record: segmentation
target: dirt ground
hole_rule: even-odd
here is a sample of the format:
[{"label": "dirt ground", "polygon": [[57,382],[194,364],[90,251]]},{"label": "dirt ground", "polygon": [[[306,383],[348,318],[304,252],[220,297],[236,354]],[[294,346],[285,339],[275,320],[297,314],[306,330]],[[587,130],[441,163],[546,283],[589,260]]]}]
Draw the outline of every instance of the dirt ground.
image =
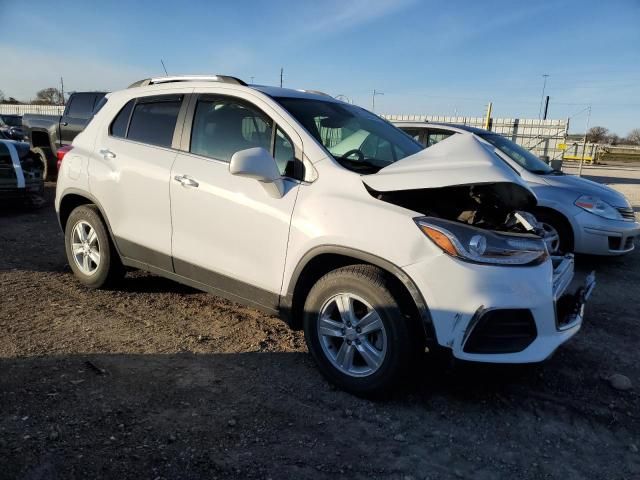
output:
[{"label": "dirt ground", "polygon": [[[302,336],[277,319],[145,273],[130,272],[118,290],[87,291],[74,280],[64,258],[63,243],[51,202],[53,186],[47,186],[48,205],[39,210],[7,209],[0,211],[0,478],[30,479],[85,478],[195,479],[207,478],[411,478],[640,479],[640,333],[638,313],[640,290],[640,250],[622,259],[577,258],[580,270],[597,270],[598,283],[581,332],[544,364],[517,368],[453,363],[444,358],[426,358],[413,385],[382,401],[363,400],[337,390],[322,378],[307,354]],[[587,173],[626,191],[640,212],[640,172],[588,169]],[[633,386],[628,390],[615,390],[608,379],[614,372],[629,377]]]}]

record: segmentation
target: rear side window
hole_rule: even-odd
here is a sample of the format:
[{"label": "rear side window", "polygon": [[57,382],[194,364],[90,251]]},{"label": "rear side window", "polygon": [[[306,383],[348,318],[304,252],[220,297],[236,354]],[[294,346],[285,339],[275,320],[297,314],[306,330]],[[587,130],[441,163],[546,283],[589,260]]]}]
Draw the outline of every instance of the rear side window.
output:
[{"label": "rear side window", "polygon": [[70,117],[79,118],[90,118],[92,114],[96,98],[96,94],[76,94],[71,97],[66,115]]},{"label": "rear side window", "polygon": [[110,134],[115,137],[126,138],[127,129],[132,110],[135,102],[135,100],[130,100],[120,111],[113,121],[110,127]]},{"label": "rear side window", "polygon": [[426,147],[429,147],[449,137],[455,133],[451,131],[439,130],[434,131],[429,131],[427,136]]},{"label": "rear side window", "polygon": [[126,139],[132,140],[156,146],[167,147],[171,146],[178,115],[181,105],[183,99],[173,96],[165,98],[154,97],[153,99],[138,100],[133,109]]}]

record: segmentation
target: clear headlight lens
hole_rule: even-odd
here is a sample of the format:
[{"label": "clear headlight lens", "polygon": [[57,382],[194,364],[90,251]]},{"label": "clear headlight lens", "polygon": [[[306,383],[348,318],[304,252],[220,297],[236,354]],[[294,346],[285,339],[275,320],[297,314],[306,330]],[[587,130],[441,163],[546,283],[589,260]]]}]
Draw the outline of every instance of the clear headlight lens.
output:
[{"label": "clear headlight lens", "polygon": [[419,217],[414,220],[423,233],[447,254],[471,262],[487,264],[508,265],[524,265],[541,262],[547,258],[548,254],[544,241],[538,236],[527,234],[505,234],[484,230],[460,223],[432,217]]},{"label": "clear headlight lens", "polygon": [[584,195],[575,200],[575,205],[589,212],[604,218],[618,220],[622,219],[622,217],[618,210],[613,207],[596,196]]}]

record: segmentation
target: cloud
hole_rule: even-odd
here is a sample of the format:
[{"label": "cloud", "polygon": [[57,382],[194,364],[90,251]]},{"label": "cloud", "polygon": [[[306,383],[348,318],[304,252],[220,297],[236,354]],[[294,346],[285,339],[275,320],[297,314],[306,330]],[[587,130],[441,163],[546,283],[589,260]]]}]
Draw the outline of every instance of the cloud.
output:
[{"label": "cloud", "polygon": [[80,56],[56,55],[36,50],[12,46],[0,46],[0,58],[2,58],[2,77],[0,81],[0,88],[7,97],[11,96],[24,101],[34,98],[38,90],[49,87],[60,87],[60,77],[64,78],[65,91],[98,90],[114,90],[124,88],[133,82],[160,73],[156,71],[145,71],[140,68],[117,63],[97,60],[97,56],[86,57]]},{"label": "cloud", "polygon": [[305,33],[333,33],[353,29],[386,16],[407,7],[415,2],[415,0],[334,0],[329,2],[318,2],[302,16],[307,19],[299,23],[304,26]]}]

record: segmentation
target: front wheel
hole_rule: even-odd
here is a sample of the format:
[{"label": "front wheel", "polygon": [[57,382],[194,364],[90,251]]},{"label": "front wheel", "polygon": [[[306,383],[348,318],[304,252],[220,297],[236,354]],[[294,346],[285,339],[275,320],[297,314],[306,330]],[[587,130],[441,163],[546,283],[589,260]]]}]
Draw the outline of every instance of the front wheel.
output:
[{"label": "front wheel", "polygon": [[573,251],[573,233],[570,226],[567,221],[558,214],[544,211],[541,211],[534,214],[545,234],[544,239],[550,254],[569,253]]},{"label": "front wheel", "polygon": [[330,381],[345,390],[358,395],[367,395],[383,393],[388,390],[409,371],[410,362],[415,356],[417,345],[411,334],[411,319],[403,315],[398,301],[393,295],[388,275],[378,268],[367,265],[353,265],[334,270],[322,277],[312,288],[305,302],[304,325],[306,343],[321,371]]}]

